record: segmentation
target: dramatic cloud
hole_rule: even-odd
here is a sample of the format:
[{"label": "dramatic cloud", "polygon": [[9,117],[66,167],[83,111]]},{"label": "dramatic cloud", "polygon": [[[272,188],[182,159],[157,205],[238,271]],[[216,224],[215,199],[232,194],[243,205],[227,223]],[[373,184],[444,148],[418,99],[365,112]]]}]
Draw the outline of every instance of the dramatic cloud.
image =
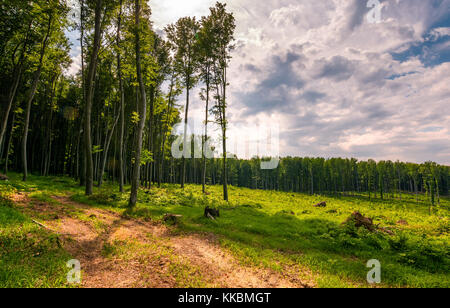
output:
[{"label": "dramatic cloud", "polygon": [[[230,69],[231,93],[229,97],[230,121],[236,127],[253,123],[270,125],[274,120],[280,124],[282,155],[338,156],[415,161],[433,160],[450,165],[450,115],[447,111],[450,100],[449,79],[450,63],[450,1],[392,0],[381,1],[381,22],[372,24],[365,18],[369,10],[366,0],[329,0],[321,1],[269,0],[258,6],[253,0],[231,0],[226,2],[237,18],[236,47]],[[154,6],[153,13],[158,29],[186,14],[201,16],[214,1],[189,1],[190,9],[182,12],[180,2],[167,0]],[[202,102],[195,97],[193,117],[202,118]]]},{"label": "dramatic cloud", "polygon": [[[253,124],[268,125],[279,123],[281,136],[280,147],[281,155],[337,156],[416,161],[432,160],[450,165],[450,115],[448,111],[450,99],[450,0],[427,1],[419,0],[381,0],[381,22],[369,23],[366,16],[369,11],[366,0],[266,0],[260,3],[253,0],[227,0],[228,7],[236,16],[236,46],[230,68],[229,117],[231,128],[242,135],[242,128]],[[203,16],[216,0],[165,0],[150,2],[155,29],[161,34],[165,26],[184,16]],[[203,105],[196,89],[193,95],[192,120],[201,123],[203,116]],[[79,51],[76,46],[76,37],[70,37],[74,44],[72,74],[79,70]]]}]

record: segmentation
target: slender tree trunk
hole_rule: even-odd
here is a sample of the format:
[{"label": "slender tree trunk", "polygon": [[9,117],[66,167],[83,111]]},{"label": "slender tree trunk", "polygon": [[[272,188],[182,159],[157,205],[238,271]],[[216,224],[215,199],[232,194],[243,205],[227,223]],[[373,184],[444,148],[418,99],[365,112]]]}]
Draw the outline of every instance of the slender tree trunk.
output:
[{"label": "slender tree trunk", "polygon": [[412,180],[414,181],[414,186],[416,198],[416,203],[419,203],[418,190],[417,180],[416,179]]},{"label": "slender tree trunk", "polygon": [[29,125],[31,109],[32,102],[34,98],[42,70],[43,60],[51,30],[52,21],[53,17],[51,14],[48,21],[47,32],[42,44],[40,55],[39,65],[36,71],[34,72],[32,85],[29,94],[27,101],[26,113],[22,143],[23,180],[23,181],[27,181],[28,172],[27,167],[27,144]]},{"label": "slender tree trunk", "polygon": [[226,71],[226,67],[224,67],[223,72],[222,80],[223,84],[223,88],[222,107],[221,105],[222,113],[222,133],[223,155],[223,194],[224,200],[228,202],[229,201],[228,190],[228,179],[227,156],[226,133],[227,128],[226,109],[226,90],[227,84]]},{"label": "slender tree trunk", "polygon": [[[86,186],[86,151],[85,147],[84,126],[85,115],[86,109],[84,108],[80,121],[79,134],[79,139],[77,153],[77,174],[79,178],[79,186]],[[83,102],[85,105],[86,101],[86,89],[85,66],[84,41],[84,0],[80,0],[81,7],[80,18],[80,36],[81,58],[81,70]]]},{"label": "slender tree trunk", "polygon": [[[150,93],[150,104],[149,125],[148,133],[149,135],[148,142],[148,146],[149,152],[153,154],[154,150],[154,144],[153,146],[154,141],[153,130],[153,126],[152,126],[154,115],[154,105],[156,93],[155,88],[154,86],[151,86]],[[153,175],[153,163],[149,162],[147,167],[148,167],[148,185],[149,186],[145,185],[150,189],[152,185]]]},{"label": "slender tree trunk", "polygon": [[27,181],[28,174],[27,155],[27,143],[29,126],[31,109],[32,101],[33,101],[36,90],[41,72],[40,66],[34,74],[33,80],[29,95],[27,100],[26,109],[24,128],[22,140],[22,153],[23,175],[23,181]]},{"label": "slender tree trunk", "polygon": [[174,99],[172,96],[173,96],[174,86],[174,80],[172,76],[172,78],[170,87],[168,105],[166,115],[166,121],[164,129],[162,129],[162,135],[161,150],[160,157],[158,186],[160,187],[161,183],[163,180],[163,170],[165,155],[165,147],[167,135],[170,124],[171,119],[170,116],[172,108],[173,108],[172,103]]},{"label": "slender tree trunk", "polygon": [[222,143],[223,147],[223,196],[225,201],[227,201],[229,200],[228,193],[228,185],[227,166],[227,155],[226,136],[226,129],[223,129]]},{"label": "slender tree trunk", "polygon": [[440,195],[439,188],[440,190],[439,186],[440,188],[439,183],[439,182],[436,178],[435,182],[436,190],[437,201],[440,206]]},{"label": "slender tree trunk", "polygon": [[86,85],[87,95],[86,93],[85,123],[84,138],[86,178],[86,188],[85,192],[87,196],[92,195],[93,191],[93,182],[94,174],[93,165],[92,148],[91,125],[91,118],[94,89],[94,81],[98,58],[98,53],[100,48],[101,38],[102,0],[97,0],[95,10],[95,27],[93,49],[91,54]]},{"label": "slender tree trunk", "polygon": [[121,65],[120,42],[120,36],[122,16],[122,0],[120,0],[120,12],[118,21],[117,36],[117,45],[118,49],[117,60],[117,66],[119,82],[120,100],[120,126],[119,149],[119,190],[122,194],[124,191],[124,142],[125,120],[125,106],[123,84]]},{"label": "slender tree trunk", "polygon": [[49,120],[47,124],[46,134],[45,139],[45,144],[44,148],[45,152],[43,153],[45,157],[44,161],[44,165],[42,170],[41,173],[45,176],[47,176],[49,172],[49,168],[51,159],[52,135],[53,113],[52,103],[56,94],[56,90],[59,76],[54,74],[51,84],[52,85],[50,97],[50,107]]},{"label": "slender tree trunk", "polygon": [[139,110],[138,111],[140,118],[136,135],[135,165],[133,171],[130,199],[129,204],[130,209],[136,206],[137,201],[139,185],[140,175],[141,155],[142,149],[142,138],[145,124],[146,120],[146,92],[145,88],[142,73],[141,62],[140,33],[139,35],[140,27],[140,0],[135,0],[135,16],[136,32],[135,36],[136,58],[136,67],[138,82],[139,82],[140,96]]},{"label": "slender tree trunk", "polygon": [[207,69],[206,88],[206,96],[205,117],[205,133],[203,142],[202,147],[203,164],[202,177],[202,189],[204,195],[206,192],[206,169],[207,165],[206,154],[206,148],[208,137],[208,126],[209,104],[209,69]]},{"label": "slender tree trunk", "polygon": [[189,100],[190,80],[190,76],[187,76],[187,82],[186,86],[187,90],[186,99],[185,113],[185,117],[184,122],[185,122],[184,131],[183,153],[182,160],[182,166],[181,183],[181,187],[183,190],[185,186],[186,172],[186,156],[188,152],[187,148],[187,142],[188,138],[187,134],[188,122]]},{"label": "slender tree trunk", "polygon": [[109,149],[114,131],[120,117],[120,113],[119,113],[116,118],[112,128],[110,132],[108,133],[106,137],[106,141],[102,157],[98,182],[98,185],[100,188],[103,183],[103,178],[107,160]]},{"label": "slender tree trunk", "polygon": [[48,125],[48,129],[46,139],[46,145],[47,149],[45,153],[45,161],[44,165],[43,174],[45,176],[47,176],[49,171],[49,167],[51,159],[52,137],[51,138],[52,133],[53,112],[52,108],[50,112],[50,117]]},{"label": "slender tree trunk", "polygon": [[6,176],[8,172],[8,165],[9,155],[12,139],[14,131],[15,115],[14,109],[12,113],[11,127],[9,137],[6,146],[5,165],[5,166],[4,172]]}]

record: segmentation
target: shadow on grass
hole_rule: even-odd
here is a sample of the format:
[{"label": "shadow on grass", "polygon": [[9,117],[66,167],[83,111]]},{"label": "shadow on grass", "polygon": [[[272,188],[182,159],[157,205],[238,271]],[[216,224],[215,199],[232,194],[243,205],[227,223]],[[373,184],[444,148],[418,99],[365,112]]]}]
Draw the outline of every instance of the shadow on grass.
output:
[{"label": "shadow on grass", "polygon": [[250,205],[240,206],[232,209],[221,208],[221,217],[214,221],[203,217],[203,206],[164,206],[148,204],[140,206],[133,211],[132,216],[139,217],[147,217],[160,220],[167,213],[183,215],[178,230],[197,232],[211,232],[219,235],[233,251],[257,264],[265,260],[271,262],[270,258],[277,258],[277,252],[283,257],[304,264],[322,273],[338,276],[365,283],[367,273],[366,262],[377,258],[388,271],[384,272],[384,284],[395,286],[434,286],[439,287],[448,286],[448,250],[440,246],[431,246],[424,240],[408,237],[403,235],[389,236],[382,233],[371,233],[363,229],[358,230],[326,219],[305,217],[300,213],[279,213],[270,215]]},{"label": "shadow on grass", "polygon": [[0,287],[10,288],[47,287],[68,287],[66,279],[66,273],[67,271],[66,262],[73,258],[59,246],[59,240],[57,235],[42,229],[31,222],[30,218],[23,214],[13,207],[7,206],[0,204]]}]

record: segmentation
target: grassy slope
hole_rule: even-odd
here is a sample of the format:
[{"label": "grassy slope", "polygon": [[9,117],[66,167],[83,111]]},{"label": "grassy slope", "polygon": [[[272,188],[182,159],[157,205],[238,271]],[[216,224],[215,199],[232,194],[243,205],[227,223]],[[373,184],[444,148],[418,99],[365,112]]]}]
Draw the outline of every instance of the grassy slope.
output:
[{"label": "grassy slope", "polygon": [[[209,187],[210,196],[202,196],[200,186],[190,185],[183,191],[174,186],[167,185],[160,189],[154,189],[150,192],[140,191],[138,208],[131,215],[159,220],[167,213],[182,214],[183,218],[178,228],[182,232],[211,232],[219,235],[223,246],[233,252],[243,263],[270,268],[281,271],[296,269],[300,277],[307,276],[307,269],[311,269],[319,287],[338,287],[367,286],[366,277],[368,270],[365,265],[369,259],[378,259],[382,266],[382,282],[384,286],[435,287],[450,287],[449,264],[449,216],[450,200],[442,199],[441,204],[433,215],[428,215],[428,208],[424,202],[417,206],[413,196],[403,196],[403,201],[368,201],[366,196],[340,197],[324,197],[290,193],[259,191],[230,187],[230,204],[221,201],[221,187]],[[87,198],[83,195],[83,189],[77,186],[71,179],[31,177],[31,181],[26,184],[19,183],[19,176],[14,176],[9,184],[0,184],[0,190],[4,190],[7,185],[18,189],[32,192],[31,196],[42,201],[50,201],[53,194],[72,195],[72,200],[123,212],[129,195],[116,193],[117,188],[109,186],[96,190],[94,196]],[[373,218],[376,223],[394,230],[397,235],[374,234],[341,225],[355,209]],[[203,218],[203,210],[206,205],[222,208],[220,219],[213,221]],[[327,201],[328,208],[315,208],[311,206],[320,201]],[[407,220],[407,226],[396,225],[397,220]],[[10,221],[11,217],[2,220]],[[0,271],[4,271],[2,264]]]}]

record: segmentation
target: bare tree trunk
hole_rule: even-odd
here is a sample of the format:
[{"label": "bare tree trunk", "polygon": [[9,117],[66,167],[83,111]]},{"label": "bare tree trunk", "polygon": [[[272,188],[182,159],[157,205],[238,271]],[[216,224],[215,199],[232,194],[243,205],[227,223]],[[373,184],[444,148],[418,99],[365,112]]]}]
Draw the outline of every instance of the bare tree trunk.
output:
[{"label": "bare tree trunk", "polygon": [[[136,206],[137,201],[139,185],[140,175],[141,155],[142,149],[142,138],[145,124],[146,120],[146,92],[145,88],[142,73],[141,62],[140,33],[139,35],[140,27],[140,0],[135,0],[135,16],[136,32],[135,36],[136,58],[136,66],[137,76],[139,84],[140,94],[140,99],[139,108],[138,112],[140,117],[136,139],[135,164],[133,171],[131,190],[129,204],[130,209]],[[152,124],[150,122],[150,127]]]},{"label": "bare tree trunk", "polygon": [[98,57],[98,53],[100,48],[101,38],[102,0],[97,0],[95,10],[95,27],[93,49],[91,54],[87,79],[86,84],[86,88],[87,92],[86,97],[86,104],[84,124],[85,128],[84,133],[85,160],[86,174],[86,195],[92,195],[93,191],[93,180],[94,174],[93,165],[92,148],[91,125],[91,117],[94,89],[94,81]]}]

